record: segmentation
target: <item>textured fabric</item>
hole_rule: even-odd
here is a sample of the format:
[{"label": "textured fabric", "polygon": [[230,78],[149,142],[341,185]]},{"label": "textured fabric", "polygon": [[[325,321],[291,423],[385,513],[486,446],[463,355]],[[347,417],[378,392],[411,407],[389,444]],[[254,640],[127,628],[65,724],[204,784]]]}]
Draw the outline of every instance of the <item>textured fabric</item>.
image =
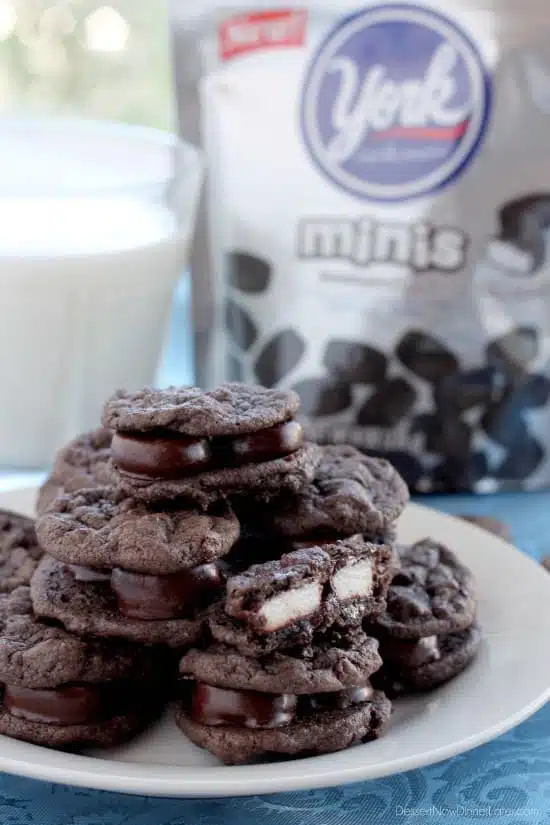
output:
[{"label": "textured fabric", "polygon": [[[0,825],[260,825],[418,825],[478,825],[482,822],[496,822],[500,825],[550,825],[550,703],[529,720],[504,736],[473,751],[427,768],[391,777],[325,790],[222,800],[168,800],[128,796],[70,788],[0,775]],[[479,497],[462,496],[424,499],[423,503],[454,513],[491,515],[511,524],[516,544],[532,556],[539,558],[550,552],[550,492]]]}]

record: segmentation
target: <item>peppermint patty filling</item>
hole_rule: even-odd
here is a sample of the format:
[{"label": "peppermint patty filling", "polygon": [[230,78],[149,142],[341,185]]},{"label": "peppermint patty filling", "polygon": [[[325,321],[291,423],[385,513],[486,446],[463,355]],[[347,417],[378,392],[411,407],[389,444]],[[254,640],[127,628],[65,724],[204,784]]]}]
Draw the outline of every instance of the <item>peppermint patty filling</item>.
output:
[{"label": "peppermint patty filling", "polygon": [[11,715],[28,721],[63,726],[89,724],[111,718],[122,713],[125,705],[129,704],[129,686],[122,683],[96,684],[70,683],[54,689],[32,689],[18,685],[4,684],[2,702]]},{"label": "peppermint patty filling", "polygon": [[68,566],[76,580],[92,585],[109,587],[115,599],[119,613],[128,618],[149,621],[174,619],[193,615],[194,611],[209,604],[220,595],[225,586],[226,576],[224,563],[220,561],[201,565],[168,575],[147,575],[117,568],[111,570],[99,571],[75,565]]},{"label": "peppermint patty filling", "polygon": [[371,701],[374,692],[371,683],[337,692],[306,695],[282,694],[273,694],[250,691],[224,689],[201,682],[195,681],[191,685],[185,702],[192,720],[206,726],[226,726],[250,728],[271,728],[284,727],[300,719],[315,713],[341,709]]},{"label": "peppermint patty filling", "polygon": [[219,436],[211,438],[190,437],[167,430],[160,430],[144,433],[116,432],[113,437],[111,450],[114,463],[121,472],[134,476],[158,479],[180,479],[205,471],[267,461],[286,456],[298,450],[304,443],[303,428],[298,422],[291,420],[266,429],[237,436]]}]

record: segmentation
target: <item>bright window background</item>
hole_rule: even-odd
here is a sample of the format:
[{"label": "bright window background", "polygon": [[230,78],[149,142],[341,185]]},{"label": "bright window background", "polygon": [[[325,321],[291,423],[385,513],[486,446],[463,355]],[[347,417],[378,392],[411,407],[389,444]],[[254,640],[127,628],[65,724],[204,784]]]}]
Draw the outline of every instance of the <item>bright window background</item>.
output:
[{"label": "bright window background", "polygon": [[0,0],[0,112],[23,111],[34,114],[75,114],[169,128],[173,127],[167,10],[164,0],[110,0],[106,3],[94,0]]}]

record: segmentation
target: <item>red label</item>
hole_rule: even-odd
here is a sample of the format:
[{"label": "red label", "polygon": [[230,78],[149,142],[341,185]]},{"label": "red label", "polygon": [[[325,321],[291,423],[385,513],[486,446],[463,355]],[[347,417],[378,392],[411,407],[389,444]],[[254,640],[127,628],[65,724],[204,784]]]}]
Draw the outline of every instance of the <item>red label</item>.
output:
[{"label": "red label", "polygon": [[303,10],[276,10],[239,15],[229,18],[220,25],[219,34],[219,45],[221,60],[228,60],[245,53],[262,49],[297,47],[303,45],[305,38],[307,12]]}]

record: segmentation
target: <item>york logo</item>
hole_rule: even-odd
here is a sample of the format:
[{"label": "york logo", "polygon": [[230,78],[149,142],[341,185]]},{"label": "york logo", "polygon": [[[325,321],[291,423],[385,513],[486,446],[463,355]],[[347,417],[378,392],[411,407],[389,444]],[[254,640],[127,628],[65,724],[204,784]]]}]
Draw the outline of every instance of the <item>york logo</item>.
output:
[{"label": "york logo", "polygon": [[301,114],[303,137],[311,155],[324,174],[347,191],[366,200],[393,201],[421,196],[441,188],[463,171],[479,147],[488,121],[491,94],[489,80],[476,47],[458,27],[438,13],[408,5],[373,7],[347,18],[322,43],[307,73],[302,95]]}]

